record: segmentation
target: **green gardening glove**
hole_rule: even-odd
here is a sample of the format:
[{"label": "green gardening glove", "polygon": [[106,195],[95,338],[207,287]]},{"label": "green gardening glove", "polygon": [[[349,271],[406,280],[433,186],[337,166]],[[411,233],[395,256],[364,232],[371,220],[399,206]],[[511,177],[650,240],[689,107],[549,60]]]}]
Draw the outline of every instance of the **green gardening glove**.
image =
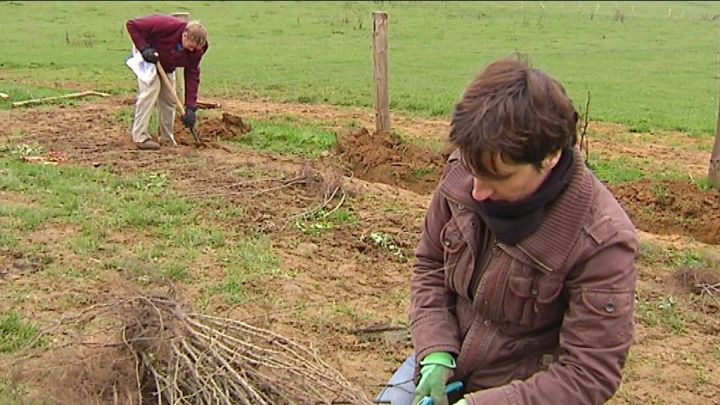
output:
[{"label": "green gardening glove", "polygon": [[415,397],[412,404],[416,405],[419,404],[425,396],[431,396],[433,400],[433,405],[448,405],[447,395],[445,394],[446,384],[452,375],[456,365],[454,357],[450,354],[446,352],[435,352],[428,355],[420,362],[421,368],[420,372],[421,377],[415,391]]}]

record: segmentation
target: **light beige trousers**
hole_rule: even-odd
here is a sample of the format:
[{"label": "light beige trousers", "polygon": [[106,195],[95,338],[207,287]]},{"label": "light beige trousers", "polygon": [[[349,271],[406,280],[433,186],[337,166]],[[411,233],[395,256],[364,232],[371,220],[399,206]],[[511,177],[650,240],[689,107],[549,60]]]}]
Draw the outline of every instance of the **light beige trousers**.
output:
[{"label": "light beige trousers", "polygon": [[[132,131],[132,138],[134,142],[139,143],[152,138],[148,133],[148,129],[154,105],[157,103],[158,107],[158,119],[160,135],[170,140],[173,135],[173,130],[175,115],[175,102],[171,90],[175,88],[175,72],[167,74],[173,88],[168,88],[162,80],[159,74],[148,84],[138,79],[138,92]],[[133,52],[138,52],[134,48]]]}]

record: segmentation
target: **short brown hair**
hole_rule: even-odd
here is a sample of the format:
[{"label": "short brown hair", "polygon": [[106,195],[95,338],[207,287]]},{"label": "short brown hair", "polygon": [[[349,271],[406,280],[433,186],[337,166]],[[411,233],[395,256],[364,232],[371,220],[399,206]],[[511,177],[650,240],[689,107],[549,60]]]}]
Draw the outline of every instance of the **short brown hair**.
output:
[{"label": "short brown hair", "polygon": [[200,48],[203,48],[207,43],[207,36],[208,36],[206,28],[197,20],[194,20],[187,23],[185,30],[187,33],[187,38],[195,44]]},{"label": "short brown hair", "polygon": [[578,115],[571,101],[562,85],[542,71],[532,68],[528,62],[520,57],[501,59],[490,64],[467,86],[461,101],[457,104],[452,118],[449,141],[460,150],[463,160],[476,174],[494,173],[483,162],[483,155],[490,154],[493,167],[498,158],[516,163],[530,163],[539,168],[545,158],[564,147],[576,145]]}]

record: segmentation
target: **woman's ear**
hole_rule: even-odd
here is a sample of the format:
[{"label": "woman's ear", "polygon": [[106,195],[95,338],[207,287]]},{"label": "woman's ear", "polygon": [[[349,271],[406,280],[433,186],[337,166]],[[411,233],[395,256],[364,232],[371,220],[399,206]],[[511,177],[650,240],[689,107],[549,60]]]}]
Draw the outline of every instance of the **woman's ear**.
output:
[{"label": "woman's ear", "polygon": [[562,155],[563,151],[562,148],[555,153],[546,157],[543,162],[543,168],[548,171],[553,169],[556,166],[560,159]]}]

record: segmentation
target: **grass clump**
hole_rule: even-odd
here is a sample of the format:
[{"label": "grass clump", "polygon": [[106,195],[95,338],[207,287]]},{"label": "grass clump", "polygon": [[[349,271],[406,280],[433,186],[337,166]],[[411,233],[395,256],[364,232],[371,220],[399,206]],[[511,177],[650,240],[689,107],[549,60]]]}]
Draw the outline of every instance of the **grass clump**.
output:
[{"label": "grass clump", "polygon": [[270,239],[264,236],[252,236],[241,240],[233,246],[226,247],[224,251],[220,252],[220,261],[226,269],[226,274],[220,283],[210,286],[207,291],[209,295],[222,294],[226,302],[233,304],[244,303],[248,298],[248,284],[278,273],[281,263],[280,258],[274,253]]},{"label": "grass clump", "polygon": [[253,130],[238,140],[240,144],[261,150],[267,150],[285,154],[289,154],[312,158],[318,157],[324,151],[331,150],[335,144],[335,135],[329,131],[310,125],[302,125],[277,121],[255,121],[251,123]]},{"label": "grass clump", "polygon": [[6,314],[0,315],[0,354],[8,354],[16,352],[29,346],[37,347],[45,343],[41,339],[36,339],[39,333],[37,325],[32,322],[24,321],[17,312],[11,312]]}]

